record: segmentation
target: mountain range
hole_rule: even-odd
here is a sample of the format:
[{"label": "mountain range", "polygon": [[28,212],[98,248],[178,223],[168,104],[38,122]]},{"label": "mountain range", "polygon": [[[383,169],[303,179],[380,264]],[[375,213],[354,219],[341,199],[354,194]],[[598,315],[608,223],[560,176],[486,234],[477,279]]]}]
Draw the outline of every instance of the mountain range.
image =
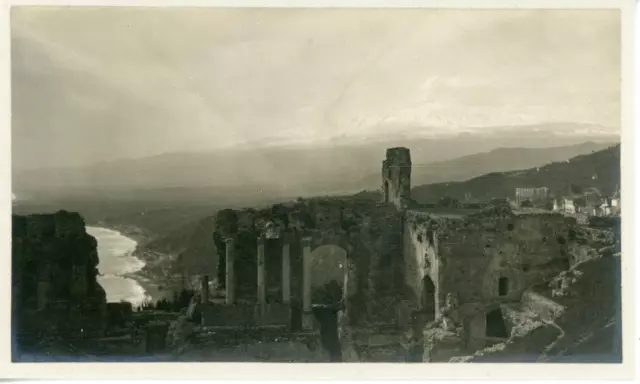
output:
[{"label": "mountain range", "polygon": [[[515,147],[511,148],[499,148],[486,152],[478,153],[449,160],[423,164],[417,164],[413,161],[412,172],[412,185],[419,185],[446,182],[465,181],[492,172],[504,172],[541,166],[554,162],[563,161],[577,156],[596,152],[609,147],[613,143],[605,143],[586,142],[576,145],[542,148]],[[369,177],[363,184],[370,185],[375,185],[379,184],[380,175],[376,174]]]},{"label": "mountain range", "polygon": [[[167,200],[205,200],[243,196],[242,201],[263,197],[291,198],[353,193],[361,190],[378,188],[380,181],[380,169],[386,148],[400,146],[410,147],[414,166],[412,185],[463,180],[490,172],[522,169],[568,159],[574,156],[600,150],[618,141],[620,137],[601,135],[567,135],[570,129],[550,125],[520,128],[516,134],[505,129],[434,137],[422,135],[378,136],[374,139],[358,138],[346,138],[315,144],[281,145],[271,142],[259,147],[256,143],[236,147],[204,152],[172,153],[136,159],[123,159],[76,167],[27,169],[13,168],[12,189],[18,198],[86,195],[101,198],[120,196],[124,199],[137,198]],[[523,142],[527,142],[527,148],[521,148]]]}]

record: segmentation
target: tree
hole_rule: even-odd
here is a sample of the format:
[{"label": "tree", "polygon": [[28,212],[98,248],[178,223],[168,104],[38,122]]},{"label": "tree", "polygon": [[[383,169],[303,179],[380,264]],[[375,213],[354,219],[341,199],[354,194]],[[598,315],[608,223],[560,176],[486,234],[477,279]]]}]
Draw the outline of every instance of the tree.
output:
[{"label": "tree", "polygon": [[582,196],[583,197],[578,197],[573,200],[576,207],[586,207],[587,203],[586,202],[586,198]]},{"label": "tree", "polygon": [[438,204],[440,207],[453,208],[458,208],[462,205],[458,199],[453,198],[449,196],[444,196],[439,200]]},{"label": "tree", "polygon": [[523,208],[528,207],[526,208],[530,208],[534,206],[533,203],[529,200],[525,200],[521,202],[520,206]]},{"label": "tree", "polygon": [[580,186],[575,184],[571,183],[570,188],[572,194],[579,194],[583,193],[583,187]]},{"label": "tree", "polygon": [[545,209],[549,210],[553,210],[554,206],[554,204],[553,200],[547,200],[544,205]]}]

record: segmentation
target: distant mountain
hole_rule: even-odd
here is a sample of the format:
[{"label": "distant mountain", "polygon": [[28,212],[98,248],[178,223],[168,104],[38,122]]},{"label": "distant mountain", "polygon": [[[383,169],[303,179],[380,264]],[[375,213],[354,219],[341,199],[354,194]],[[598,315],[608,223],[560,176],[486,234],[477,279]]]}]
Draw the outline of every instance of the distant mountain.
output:
[{"label": "distant mountain", "polygon": [[[595,152],[611,146],[616,143],[604,143],[586,142],[575,145],[544,148],[499,148],[486,152],[460,157],[455,159],[425,164],[417,164],[413,160],[412,173],[412,184],[417,185],[468,180],[492,172],[504,172],[542,166],[553,162],[564,161],[576,156]],[[376,186],[381,182],[379,172],[363,180],[362,184]]]},{"label": "distant mountain", "polygon": [[[568,123],[498,129],[477,130],[471,133],[429,136],[429,128],[415,127],[413,135],[381,136],[374,138],[339,138],[318,144],[279,145],[275,143],[245,145],[234,149],[224,149],[208,152],[174,153],[136,159],[127,159],[77,167],[25,170],[15,166],[12,174],[13,192],[20,197],[35,199],[55,195],[66,196],[78,194],[130,198],[185,200],[196,198],[203,201],[241,194],[249,196],[270,197],[315,196],[329,194],[353,193],[363,189],[378,187],[381,163],[387,147],[404,146],[411,148],[414,164],[435,164],[440,170],[430,171],[427,166],[423,177],[416,166],[415,183],[462,179],[508,165],[519,161],[508,154],[495,154],[495,160],[479,161],[467,160],[462,166],[452,163],[448,167],[441,162],[505,147],[521,147],[524,142],[528,148],[544,148],[552,146],[574,146],[589,140],[602,143],[618,142],[619,137],[599,133],[591,128],[584,134],[568,134],[580,131],[581,125]],[[578,149],[567,149],[565,156],[562,149],[555,156],[552,149],[543,155],[532,152],[527,157],[541,162],[552,161],[558,156],[568,158]],[[467,167],[470,171],[461,171],[460,167]],[[521,166],[531,166],[523,160]]]},{"label": "distant mountain", "polygon": [[469,195],[475,199],[482,199],[514,197],[516,187],[548,187],[554,195],[567,195],[585,190],[589,188],[595,188],[605,195],[612,195],[620,184],[620,144],[596,152],[572,158],[566,161],[554,162],[544,166],[517,171],[489,173],[466,181],[428,184],[416,186],[412,190],[412,197],[419,202],[433,202],[445,196],[462,199]]}]

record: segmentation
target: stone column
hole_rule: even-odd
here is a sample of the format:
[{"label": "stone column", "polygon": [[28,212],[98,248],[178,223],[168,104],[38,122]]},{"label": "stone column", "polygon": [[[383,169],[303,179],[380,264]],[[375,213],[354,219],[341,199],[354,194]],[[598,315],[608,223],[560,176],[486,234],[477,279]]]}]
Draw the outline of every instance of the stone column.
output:
[{"label": "stone column", "polygon": [[303,304],[302,325],[304,330],[309,330],[313,328],[313,320],[311,296],[311,237],[306,237],[302,239],[303,253]]},{"label": "stone column", "polygon": [[282,261],[282,273],[281,277],[282,281],[282,299],[284,304],[289,304],[291,295],[290,288],[291,279],[290,274],[290,237],[288,233],[283,236]]},{"label": "stone column", "polygon": [[234,269],[235,253],[235,239],[230,237],[225,240],[226,244],[226,271],[225,277],[226,297],[226,304],[230,305],[235,303],[235,273]]},{"label": "stone column", "polygon": [[201,300],[202,304],[207,304],[209,301],[209,276],[207,275],[203,275],[201,281],[201,289],[202,293]]},{"label": "stone column", "polygon": [[258,239],[257,246],[257,298],[258,304],[260,308],[261,314],[264,313],[265,306],[266,302],[265,269],[265,245],[264,236],[261,235]]}]

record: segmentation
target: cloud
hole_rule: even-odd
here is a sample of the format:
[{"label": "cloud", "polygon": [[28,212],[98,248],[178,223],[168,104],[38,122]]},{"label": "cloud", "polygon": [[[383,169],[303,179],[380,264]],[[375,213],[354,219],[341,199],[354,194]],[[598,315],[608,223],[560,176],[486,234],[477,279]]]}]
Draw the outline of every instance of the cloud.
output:
[{"label": "cloud", "polygon": [[12,8],[13,162],[21,167],[58,163],[76,164],[120,157],[135,157],[170,151],[196,150],[236,145],[241,142],[279,139],[308,141],[347,135],[378,135],[380,127],[434,126],[434,132],[463,131],[475,126],[487,127],[560,121],[587,122],[618,130],[620,110],[619,14],[605,11],[421,11],[193,9],[73,8]]}]

